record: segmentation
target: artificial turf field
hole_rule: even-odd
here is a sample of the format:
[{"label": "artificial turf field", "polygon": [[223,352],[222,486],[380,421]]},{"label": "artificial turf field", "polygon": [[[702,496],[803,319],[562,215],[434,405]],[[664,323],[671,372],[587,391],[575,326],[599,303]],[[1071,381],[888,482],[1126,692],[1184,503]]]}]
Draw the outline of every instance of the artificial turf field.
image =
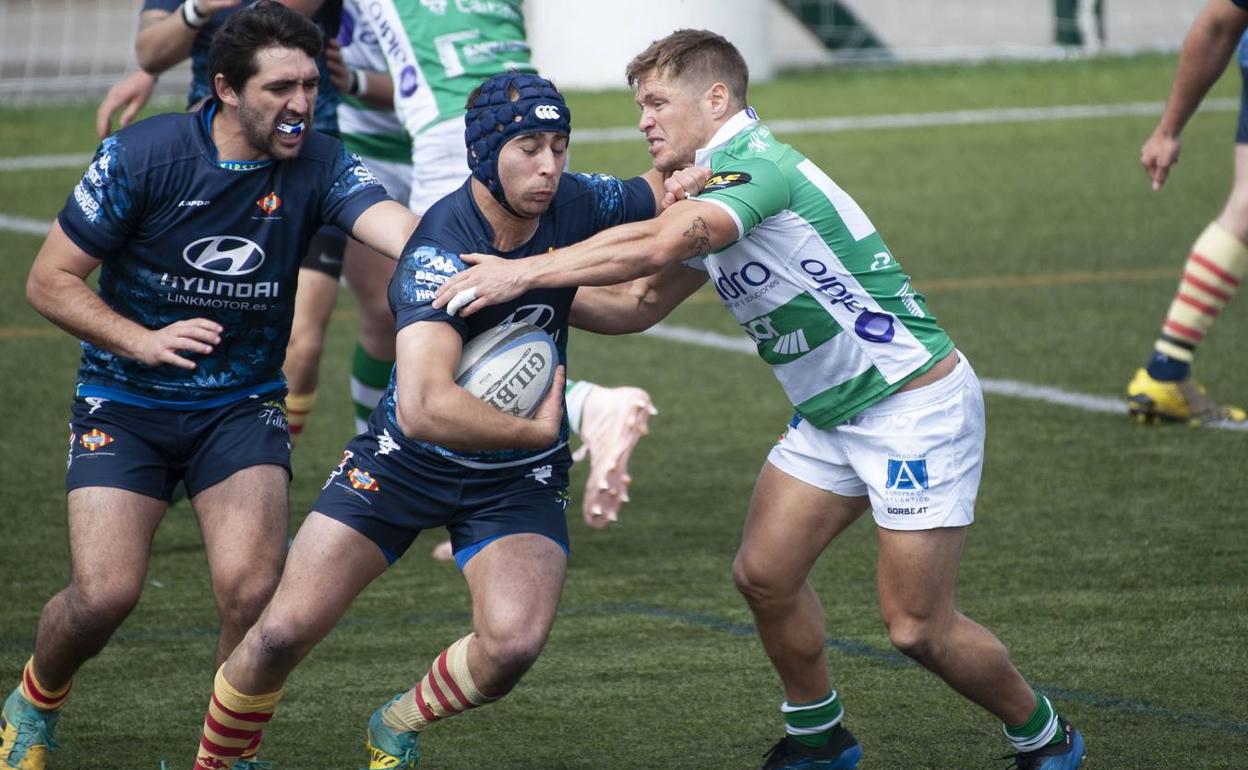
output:
[{"label": "artificial turf field", "polygon": [[[1086,735],[1090,768],[1248,768],[1248,433],[1139,426],[1120,416],[989,394],[986,469],[961,571],[959,607],[998,633],[1022,669]],[[633,460],[632,500],[612,531],[590,532],[571,508],[572,552],[562,608],[545,652],[519,688],[502,702],[428,730],[421,768],[750,768],[780,735],[779,689],[729,574],[753,478],[790,412],[766,366],[740,353],[652,337],[604,338],[574,333],[570,355],[572,376],[648,388],[661,412]],[[1199,114],[1186,131],[1182,162],[1161,194],[1151,193],[1137,156],[1156,115],[779,134],[813,159],[862,205],[980,376],[1115,398],[1147,356],[1191,242],[1222,205],[1230,185],[1233,112]],[[144,599],[104,652],[84,667],[58,729],[53,769],[190,767],[211,682],[216,615],[195,518],[183,502],[172,509],[156,537]],[[0,687],[16,685],[40,609],[68,575],[63,483],[66,426],[79,348],[26,306],[22,282],[42,238],[8,231],[0,240],[0,437]],[[469,629],[469,596],[455,568],[425,558],[440,534],[431,532],[367,592],[292,677],[261,754],[286,769],[354,768],[364,764],[363,726],[374,707],[418,678],[438,651]],[[811,577],[826,606],[830,666],[851,727],[866,747],[862,770],[992,768],[1007,748],[997,723],[892,651],[876,610],[873,526],[864,518],[829,549]],[[766,120],[1164,100],[1175,61],[1169,56],[1095,61],[853,70],[788,77],[752,88],[751,100]],[[345,291],[331,326],[319,403],[294,457],[292,527],[298,526],[351,431],[346,376],[356,317]],[[0,157],[92,152],[93,106],[0,110]],[[628,93],[573,94],[573,168],[632,175],[648,164],[641,140],[578,144],[576,129],[631,125],[637,117]],[[1196,372],[1217,398],[1248,401],[1248,298],[1229,305],[1200,352]],[[86,165],[0,172],[0,214],[51,221]],[[743,337],[707,288],[672,315],[672,325]],[[1212,96],[1236,96],[1239,82],[1232,72]]]}]

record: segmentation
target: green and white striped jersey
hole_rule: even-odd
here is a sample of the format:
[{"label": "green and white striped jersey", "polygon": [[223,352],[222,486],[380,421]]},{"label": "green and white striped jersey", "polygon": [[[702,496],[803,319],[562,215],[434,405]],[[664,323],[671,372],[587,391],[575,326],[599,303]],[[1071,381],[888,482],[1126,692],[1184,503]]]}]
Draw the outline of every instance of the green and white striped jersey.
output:
[{"label": "green and white striped jersey", "polygon": [[837,425],[889,395],[953,350],[953,343],[934,318],[862,209],[824,172],[790,146],[777,141],[749,107],[733,117],[696,156],[696,164],[712,168],[713,176],[697,199],[722,206],[738,225],[738,241],[689,265],[705,269],[722,301],[756,345],[760,357],[771,366],[799,415],[822,429]]},{"label": "green and white striped jersey", "polygon": [[[344,92],[337,112],[342,142],[347,149],[365,158],[405,164],[411,164],[411,141],[393,110],[376,107]],[[365,9],[366,0],[343,0],[343,15],[338,39],[344,63],[350,68],[383,73],[388,71],[386,58],[381,48],[378,33],[369,22]]]},{"label": "green and white striped jersey", "polygon": [[526,38],[520,0],[359,0],[367,21],[376,31],[395,85],[395,110],[409,134],[414,138],[435,124],[464,115],[467,98],[474,88],[487,78],[505,71],[535,72]]}]

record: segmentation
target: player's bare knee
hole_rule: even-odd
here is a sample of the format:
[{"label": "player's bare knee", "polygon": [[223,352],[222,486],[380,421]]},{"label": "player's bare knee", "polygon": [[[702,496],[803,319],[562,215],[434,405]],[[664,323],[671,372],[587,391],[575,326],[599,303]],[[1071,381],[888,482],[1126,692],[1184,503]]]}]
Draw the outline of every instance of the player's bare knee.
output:
[{"label": "player's bare knee", "polygon": [[920,618],[904,613],[885,614],[884,619],[892,645],[900,652],[922,664],[938,658],[943,645],[944,633],[943,625],[930,619]]},{"label": "player's bare knee", "polygon": [[502,674],[517,678],[529,669],[539,656],[546,642],[546,635],[537,630],[524,629],[500,634],[478,635],[477,642],[483,645],[482,650],[492,666]]},{"label": "player's bare knee", "polygon": [[795,591],[771,571],[763,567],[755,560],[742,558],[739,554],[733,565],[733,578],[735,586],[751,606],[771,604],[791,599]]},{"label": "player's bare knee", "polygon": [[69,618],[76,628],[110,632],[121,624],[138,603],[142,587],[141,583],[133,581],[75,581],[69,588],[66,598],[66,605]]}]

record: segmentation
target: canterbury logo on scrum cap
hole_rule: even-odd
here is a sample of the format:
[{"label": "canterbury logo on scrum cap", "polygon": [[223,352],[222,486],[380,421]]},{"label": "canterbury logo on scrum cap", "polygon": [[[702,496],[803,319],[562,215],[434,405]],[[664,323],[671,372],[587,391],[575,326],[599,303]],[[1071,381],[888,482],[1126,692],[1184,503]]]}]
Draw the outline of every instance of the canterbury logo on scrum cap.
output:
[{"label": "canterbury logo on scrum cap", "polygon": [[202,271],[224,276],[241,276],[255,271],[263,264],[265,257],[264,251],[255,243],[247,239],[235,236],[213,236],[194,241],[184,249],[184,260],[193,267]]},{"label": "canterbury logo on scrum cap", "polygon": [[560,115],[558,106],[550,104],[544,104],[537,106],[534,110],[534,114],[537,118],[545,120],[556,120],[560,119]]}]

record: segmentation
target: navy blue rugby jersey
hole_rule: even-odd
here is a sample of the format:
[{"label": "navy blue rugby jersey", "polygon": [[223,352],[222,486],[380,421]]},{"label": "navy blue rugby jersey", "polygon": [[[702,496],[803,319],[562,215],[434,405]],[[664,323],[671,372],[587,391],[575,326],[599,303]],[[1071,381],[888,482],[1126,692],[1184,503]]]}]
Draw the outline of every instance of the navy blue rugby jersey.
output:
[{"label": "navy blue rugby jersey", "polygon": [[1248,0],[1231,0],[1232,3],[1244,10],[1248,10]]},{"label": "navy blue rugby jersey", "polygon": [[[580,242],[600,231],[619,224],[646,219],[655,215],[654,194],[648,183],[640,177],[625,181],[606,175],[564,174],[551,204],[530,240],[512,252],[500,253],[492,246],[494,231],[472,198],[470,178],[463,186],[431,207],[408,243],[389,287],[389,301],[396,318],[396,331],[419,321],[446,322],[466,340],[508,320],[526,321],[544,329],[556,341],[560,362],[566,365],[568,318],[576,287],[530,290],[512,301],[483,309],[464,319],[430,306],[435,292],[446,279],[466,268],[459,255],[466,253],[490,253],[509,259],[521,259]],[[566,446],[569,429],[566,416],[557,442],[545,450],[512,450],[466,453],[420,441],[418,447],[471,467],[501,467],[526,464]],[[381,404],[395,430],[393,438],[403,441],[396,417],[396,380],[394,374]]]},{"label": "navy blue rugby jersey", "polygon": [[[213,95],[208,60],[212,38],[230,15],[240,9],[242,5],[217,12],[197,33],[190,52],[192,75],[188,93],[188,106],[193,106],[203,99]],[[340,94],[331,82],[323,52],[316,60],[320,74],[317,100],[314,108],[313,123],[316,130],[334,134],[338,133],[337,109],[341,101]],[[336,37],[341,16],[341,0],[326,0],[313,18],[327,38]],[[183,0],[144,0],[142,11],[162,10],[180,14]],[[243,5],[252,5],[257,0],[247,0]]]},{"label": "navy blue rugby jersey", "polygon": [[167,365],[149,367],[84,342],[78,393],[145,406],[199,409],[282,387],[281,367],[291,326],[299,264],[313,233],[324,223],[332,223],[349,232],[361,212],[388,197],[358,156],[348,153],[337,139],[310,130],[296,159],[238,163],[227,169],[219,162],[209,127],[217,104],[211,100],[198,112],[157,115],[106,138],[57,219],[72,242],[102,262],[98,293],[110,309],[153,330],[180,320],[203,317],[224,325],[221,342],[208,356],[188,355],[198,366],[190,371]]}]

